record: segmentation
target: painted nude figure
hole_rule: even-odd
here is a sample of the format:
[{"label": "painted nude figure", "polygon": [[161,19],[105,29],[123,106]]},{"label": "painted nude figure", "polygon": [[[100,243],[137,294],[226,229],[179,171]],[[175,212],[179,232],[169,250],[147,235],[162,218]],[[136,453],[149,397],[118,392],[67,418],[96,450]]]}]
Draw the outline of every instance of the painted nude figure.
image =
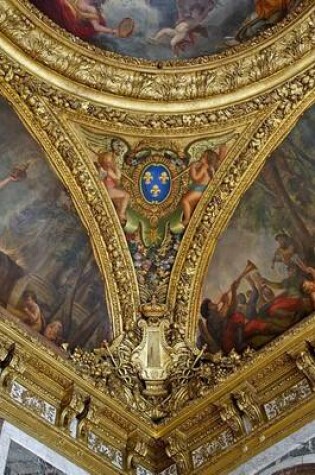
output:
[{"label": "painted nude figure", "polygon": [[117,29],[113,29],[106,26],[104,18],[100,12],[93,4],[92,0],[67,0],[68,2],[75,11],[76,15],[79,20],[83,20],[90,23],[96,33],[103,33],[115,35],[117,34]]},{"label": "painted nude figure", "polygon": [[120,220],[124,225],[127,221],[126,212],[130,197],[128,193],[120,187],[121,172],[116,164],[116,160],[119,158],[121,150],[121,141],[114,139],[111,142],[111,150],[103,153],[99,155],[100,176],[117,211]]},{"label": "painted nude figure", "polygon": [[40,307],[37,301],[36,295],[33,291],[25,290],[22,295],[22,301],[21,308],[17,309],[11,309],[12,313],[16,316],[22,321],[35,331],[39,333],[43,331],[45,325],[45,321]]},{"label": "painted nude figure", "polygon": [[59,346],[60,346],[63,340],[63,325],[61,321],[59,320],[55,320],[47,325],[44,331],[44,335],[49,341],[54,343]]},{"label": "painted nude figure", "polygon": [[182,223],[185,228],[188,225],[192,215],[203,193],[214,177],[216,170],[218,169],[221,162],[225,157],[227,153],[227,149],[225,145],[222,145],[217,151],[209,150],[204,151],[199,160],[190,166],[190,176],[192,183],[188,192],[183,197],[181,202],[183,211],[183,219]]},{"label": "painted nude figure", "polygon": [[159,44],[165,40],[168,40],[174,54],[177,56],[180,45],[186,41],[193,44],[193,39],[188,37],[193,31],[198,29],[206,18],[208,14],[215,6],[215,1],[209,0],[207,7],[198,2],[190,6],[188,15],[183,14],[179,16],[179,19],[176,25],[172,28],[164,28],[157,32],[156,35],[150,38],[150,42]]}]

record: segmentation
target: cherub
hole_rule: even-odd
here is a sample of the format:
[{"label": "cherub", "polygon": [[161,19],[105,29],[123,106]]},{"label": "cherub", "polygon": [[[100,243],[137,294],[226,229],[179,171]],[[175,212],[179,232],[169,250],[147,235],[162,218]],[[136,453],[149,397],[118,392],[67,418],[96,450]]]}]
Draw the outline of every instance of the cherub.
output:
[{"label": "cherub", "polygon": [[75,11],[76,15],[79,20],[83,20],[90,23],[93,27],[96,33],[103,33],[115,35],[118,33],[118,30],[107,27],[105,23],[105,19],[98,9],[92,4],[95,3],[91,0],[67,0],[68,4],[72,6]]},{"label": "cherub", "polygon": [[302,285],[302,289],[305,294],[307,294],[310,300],[312,308],[311,310],[314,311],[315,309],[315,284],[314,275],[312,275],[312,278],[304,281]]},{"label": "cherub", "polygon": [[36,294],[32,291],[27,290],[22,293],[22,299],[21,308],[12,309],[12,313],[18,317],[22,321],[35,331],[42,332],[45,326],[45,321],[40,307],[38,303]]},{"label": "cherub", "polygon": [[170,40],[170,45],[174,54],[178,55],[180,49],[185,43],[192,44],[194,43],[193,33],[197,32],[208,35],[206,31],[201,25],[211,10],[215,8],[216,4],[215,0],[208,0],[207,5],[197,2],[190,6],[187,13],[183,9],[180,2],[178,0],[179,19],[176,25],[172,28],[164,28],[157,32],[155,36],[151,37],[150,42],[159,44],[165,40]]},{"label": "cherub", "polygon": [[47,325],[44,331],[44,336],[50,341],[54,343],[59,346],[60,346],[63,341],[63,325],[61,321],[59,320],[55,320]]},{"label": "cherub", "polygon": [[190,166],[190,176],[192,180],[189,191],[184,195],[181,202],[183,210],[183,219],[182,224],[186,227],[189,222],[193,212],[197,205],[203,193],[211,181],[214,177],[215,173],[219,166],[221,161],[226,157],[227,149],[224,144],[217,151],[211,150],[205,150],[198,161],[194,163]]},{"label": "cherub", "polygon": [[114,138],[111,142],[111,150],[101,154],[98,157],[100,169],[100,176],[117,210],[118,215],[121,222],[126,223],[127,219],[126,214],[126,210],[129,202],[130,196],[126,191],[120,188],[121,172],[115,162],[119,157],[122,143],[118,140]]}]

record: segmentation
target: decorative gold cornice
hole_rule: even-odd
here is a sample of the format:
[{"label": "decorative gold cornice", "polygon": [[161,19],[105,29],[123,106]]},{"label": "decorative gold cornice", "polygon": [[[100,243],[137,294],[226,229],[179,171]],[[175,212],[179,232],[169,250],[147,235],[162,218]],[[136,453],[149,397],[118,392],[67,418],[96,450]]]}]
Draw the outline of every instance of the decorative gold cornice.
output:
[{"label": "decorative gold cornice", "polygon": [[[116,340],[113,345],[85,353],[79,350],[71,357],[46,347],[44,341],[17,327],[6,310],[1,310],[0,331],[0,414],[30,432],[92,473],[135,473],[137,466],[161,475],[166,467],[183,474],[204,473],[226,473],[237,464],[276,441],[281,430],[283,436],[298,428],[314,415],[314,373],[313,356],[315,321],[313,315],[259,352],[249,352],[242,357],[234,353],[226,357],[203,359],[203,353],[193,347],[203,274],[214,249],[215,241],[230,218],[240,198],[256,177],[271,151],[277,147],[303,113],[314,101],[314,4],[306,0],[298,12],[251,43],[216,57],[175,64],[164,63],[163,67],[102,52],[55,28],[24,1],[0,0],[0,93],[11,103],[26,126],[43,147],[51,165],[72,196],[78,213],[90,235],[95,255],[105,281]],[[162,303],[141,302],[135,273],[123,231],[108,196],[97,180],[97,175],[78,134],[74,133],[73,124],[84,124],[103,133],[126,137],[134,141],[144,137],[154,140],[190,141],[236,131],[239,135],[223,166],[201,201],[183,240],[172,275],[166,300]],[[158,392],[151,379],[157,368],[145,365],[148,328],[158,336],[162,350]],[[254,429],[247,434],[241,415],[245,412]],[[145,382],[148,396],[140,391]],[[169,392],[165,402],[160,393]]]},{"label": "decorative gold cornice", "polygon": [[[119,474],[118,459],[122,467],[128,467],[131,447],[139,447],[133,455],[134,464],[140,463],[155,471],[159,465],[150,465],[150,460],[142,459],[141,454],[150,452],[159,449],[159,461],[163,460],[163,440],[166,451],[164,465],[175,463],[186,473],[216,473],[220,466],[221,473],[227,473],[239,458],[245,460],[249,447],[252,454],[265,448],[279,438],[279,428],[283,429],[282,435],[292,432],[311,418],[314,405],[314,397],[311,384],[305,376],[305,365],[301,366],[300,360],[306,354],[310,354],[313,343],[305,343],[302,336],[314,334],[314,319],[310,319],[291,332],[290,339],[284,337],[276,346],[276,351],[263,354],[249,362],[247,368],[226,383],[221,383],[205,401],[191,407],[167,425],[149,427],[129,412],[122,417],[122,408],[89,383],[75,376],[70,366],[51,352],[43,353],[35,340],[28,342],[4,321],[0,323],[1,336],[0,345],[0,392],[2,396],[0,415],[40,438],[44,442],[81,465],[93,474],[102,468]],[[237,430],[225,411],[226,405],[233,401],[233,413],[240,423],[239,414],[243,414],[245,408],[255,429],[248,433]],[[71,422],[77,414],[78,418],[77,437],[73,436],[73,426]],[[215,452],[210,467],[206,447],[212,447]],[[139,441],[143,451],[134,441],[136,427]],[[109,448],[103,452],[98,452],[101,443]],[[92,398],[84,410],[87,394]],[[12,338],[17,342],[12,350]],[[97,464],[93,465],[92,460],[96,456]],[[241,413],[237,413],[240,403]],[[231,429],[233,436],[227,435]],[[40,370],[42,378],[37,377]]]}]

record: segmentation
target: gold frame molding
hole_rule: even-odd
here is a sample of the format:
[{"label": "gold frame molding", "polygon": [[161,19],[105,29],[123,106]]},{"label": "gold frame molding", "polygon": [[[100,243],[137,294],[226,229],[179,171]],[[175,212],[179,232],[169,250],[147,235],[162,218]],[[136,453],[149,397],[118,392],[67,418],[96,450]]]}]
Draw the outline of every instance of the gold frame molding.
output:
[{"label": "gold frame molding", "polygon": [[[307,0],[286,20],[250,43],[219,56],[178,63],[150,63],[101,52],[55,27],[24,0],[0,0],[0,92],[12,105],[27,128],[44,149],[49,162],[71,195],[79,215],[89,233],[97,261],[104,278],[115,337],[130,340],[135,349],[143,343],[131,339],[140,318],[153,328],[159,318],[169,324],[176,343],[185,344],[187,361],[193,363],[195,330],[203,277],[218,237],[225,227],[241,197],[253,182],[269,155],[287,135],[303,113],[315,100],[314,3]],[[82,376],[80,365],[46,347],[42,340],[17,327],[5,310],[0,309],[0,415],[35,436],[91,473],[135,473],[140,467],[145,475],[225,474],[237,465],[303,425],[314,417],[315,392],[315,315],[311,316],[256,354],[250,354],[242,361],[235,355],[228,360],[234,371],[225,372],[219,367],[214,385],[198,385],[200,399],[189,398],[188,391],[182,403],[174,402],[171,411],[159,425],[144,414],[134,393],[127,399],[121,396],[125,385],[120,379],[104,386],[90,374]],[[186,232],[172,272],[164,305],[142,301],[138,283],[125,237],[111,201],[97,179],[97,174],[78,136],[73,132],[72,124],[84,124],[110,135],[126,136],[193,140],[239,130],[239,138],[213,183],[206,191]],[[251,422],[252,430],[246,433],[242,418],[244,412]],[[69,432],[72,421],[79,421],[75,437]],[[161,333],[165,353],[169,350]]]}]

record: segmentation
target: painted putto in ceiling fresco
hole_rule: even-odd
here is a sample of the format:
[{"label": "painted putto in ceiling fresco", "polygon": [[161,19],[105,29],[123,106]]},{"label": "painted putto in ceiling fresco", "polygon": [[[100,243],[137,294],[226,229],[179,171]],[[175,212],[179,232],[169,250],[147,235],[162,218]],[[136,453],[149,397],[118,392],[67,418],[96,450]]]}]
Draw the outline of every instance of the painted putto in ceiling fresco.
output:
[{"label": "painted putto in ceiling fresco", "polygon": [[7,309],[14,320],[32,333],[41,335],[55,345],[67,344],[70,349],[77,347],[93,348],[99,346],[103,340],[111,341],[111,324],[105,302],[104,286],[86,233],[65,190],[46,163],[42,152],[5,102],[1,99],[0,106],[1,125],[0,130],[1,144],[0,179],[0,306]]},{"label": "painted putto in ceiling fresco", "polygon": [[164,289],[170,275],[180,243],[194,213],[207,188],[212,184],[219,169],[224,162],[228,152],[236,141],[238,134],[233,132],[217,137],[208,137],[192,142],[188,140],[180,143],[170,140],[144,139],[132,144],[122,137],[107,136],[86,127],[80,127],[79,133],[83,138],[100,180],[113,204],[124,231],[133,260],[140,286],[148,290],[158,297],[159,289]]},{"label": "painted putto in ceiling fresco", "polygon": [[229,47],[245,41],[284,18],[299,2],[298,0],[133,0],[31,0],[35,5],[59,25],[78,37],[96,44],[105,49],[130,56],[154,60],[164,60],[176,58],[191,58],[222,51]]},{"label": "painted putto in ceiling fresco", "polygon": [[259,349],[269,342],[312,313],[315,309],[315,290],[314,215],[315,205],[314,181],[315,159],[314,153],[315,141],[314,135],[315,113],[314,107],[307,113],[278,150],[276,150],[265,165],[258,178],[243,198],[226,230],[218,242],[204,285],[198,341],[200,346],[205,344],[211,353],[221,351],[226,354],[235,348],[239,353],[249,347]]}]

